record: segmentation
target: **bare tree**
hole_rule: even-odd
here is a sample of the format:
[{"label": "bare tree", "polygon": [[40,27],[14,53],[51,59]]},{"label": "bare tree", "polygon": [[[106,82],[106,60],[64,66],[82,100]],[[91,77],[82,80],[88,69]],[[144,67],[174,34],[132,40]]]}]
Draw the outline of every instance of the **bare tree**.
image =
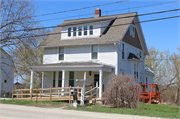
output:
[{"label": "bare tree", "polygon": [[109,105],[113,105],[118,108],[120,107],[127,108],[137,108],[135,101],[135,100],[138,95],[140,90],[136,90],[139,88],[140,89],[139,85],[134,82],[134,76],[128,75],[124,76],[120,75],[112,75],[109,81],[106,89],[104,93],[103,94],[104,103]]}]

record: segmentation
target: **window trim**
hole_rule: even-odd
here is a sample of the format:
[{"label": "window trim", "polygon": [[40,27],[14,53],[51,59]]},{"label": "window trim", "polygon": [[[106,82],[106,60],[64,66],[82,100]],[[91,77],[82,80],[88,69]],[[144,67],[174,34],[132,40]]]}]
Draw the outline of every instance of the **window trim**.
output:
[{"label": "window trim", "polygon": [[[93,34],[93,25],[91,25],[89,25],[89,35],[94,35]],[[92,26],[92,30],[91,27],[91,26]],[[91,33],[92,31],[92,34]]]},{"label": "window trim", "polygon": [[[82,36],[82,30],[82,26],[78,26],[78,36]],[[80,27],[81,29],[79,29]],[[80,33],[81,35],[79,35]]]},{"label": "window trim", "polygon": [[[88,26],[86,25],[84,26],[83,27],[83,32],[84,30],[83,35],[84,36],[87,36],[88,34]],[[85,27],[87,27],[86,29],[85,31]],[[86,31],[86,35],[85,34]]]},{"label": "window trim", "polygon": [[[64,61],[64,57],[65,55],[64,56],[65,52],[65,47],[58,47],[58,61]],[[60,53],[60,48],[63,48],[63,53]],[[63,60],[60,60],[60,55],[63,55]]]},{"label": "window trim", "polygon": [[[98,60],[98,57],[99,45],[91,45],[91,60]],[[97,46],[97,52],[93,52],[93,46]],[[93,59],[92,55],[93,57],[93,53],[96,53],[97,57],[96,59]]]},{"label": "window trim", "polygon": [[[70,87],[73,87],[75,86],[75,80],[74,82],[75,77],[75,72],[73,71],[69,71],[69,87],[70,85],[70,81],[73,81],[74,83],[73,86]],[[71,79],[70,72],[73,72],[73,79]]]},{"label": "window trim", "polygon": [[139,79],[138,78],[138,72],[139,74],[138,69],[139,68],[138,63],[134,63],[134,76],[137,76],[135,78]]},{"label": "window trim", "polygon": [[[71,32],[72,30],[72,28],[70,27],[68,27],[68,32],[67,36],[70,37],[72,36]],[[70,28],[70,32],[69,30]],[[69,35],[70,33],[70,36]]]},{"label": "window trim", "polygon": [[[73,38],[74,37],[76,37],[77,36],[77,26],[73,27]],[[76,29],[74,30],[75,27]]]},{"label": "window trim", "polygon": [[135,27],[132,23],[130,26],[130,36],[134,38],[135,38]]},{"label": "window trim", "polygon": [[52,87],[56,87],[56,71],[53,71],[53,82]]},{"label": "window trim", "polygon": [[123,46],[125,46],[123,42],[122,45],[122,57],[121,57],[124,61],[125,57],[125,49],[124,51],[125,47]]}]

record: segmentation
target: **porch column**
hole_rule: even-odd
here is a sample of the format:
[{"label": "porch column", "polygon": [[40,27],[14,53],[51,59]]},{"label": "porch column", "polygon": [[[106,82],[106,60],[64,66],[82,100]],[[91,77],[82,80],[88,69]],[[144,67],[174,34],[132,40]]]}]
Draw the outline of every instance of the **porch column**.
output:
[{"label": "porch column", "polygon": [[[42,88],[43,89],[44,83],[44,72],[42,72]],[[42,91],[43,94],[43,90],[42,89]]]},{"label": "porch column", "polygon": [[33,77],[34,73],[33,75],[34,71],[32,69],[31,71],[31,76],[30,89],[34,88],[33,87]]},{"label": "porch column", "polygon": [[99,97],[101,100],[102,96],[102,84],[103,72],[102,70],[99,70]]},{"label": "porch column", "polygon": [[[62,87],[66,86],[65,85],[65,70],[62,70]],[[61,90],[64,91],[64,89]]]}]

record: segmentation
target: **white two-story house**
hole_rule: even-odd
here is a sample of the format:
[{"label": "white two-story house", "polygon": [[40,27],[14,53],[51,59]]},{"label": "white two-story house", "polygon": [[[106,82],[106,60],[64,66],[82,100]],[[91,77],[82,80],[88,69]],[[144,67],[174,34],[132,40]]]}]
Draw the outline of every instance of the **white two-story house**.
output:
[{"label": "white two-story house", "polygon": [[88,85],[93,84],[91,85],[95,86],[95,82],[99,82],[99,98],[103,97],[102,96],[103,90],[105,90],[110,74],[120,74],[124,75],[129,74],[137,76],[137,83],[153,83],[153,73],[145,69],[145,58],[148,53],[146,44],[138,17],[136,12],[131,13],[114,15],[106,16],[101,16],[101,10],[96,8],[95,13],[95,17],[82,19],[70,20],[66,20],[56,28],[49,37],[40,44],[44,48],[43,63],[42,65],[32,66],[31,77],[31,88],[33,88],[33,71],[43,71],[42,88],[57,87],[67,87],[71,86],[74,87],[83,85],[82,81],[77,83],[75,79],[83,79],[84,75],[82,75],[86,72],[88,81],[85,83]]},{"label": "white two-story house", "polygon": [[9,97],[11,96],[12,88],[13,90],[14,75],[14,71],[13,73],[14,67],[13,62],[11,56],[1,48],[0,49],[0,96],[3,97]]}]

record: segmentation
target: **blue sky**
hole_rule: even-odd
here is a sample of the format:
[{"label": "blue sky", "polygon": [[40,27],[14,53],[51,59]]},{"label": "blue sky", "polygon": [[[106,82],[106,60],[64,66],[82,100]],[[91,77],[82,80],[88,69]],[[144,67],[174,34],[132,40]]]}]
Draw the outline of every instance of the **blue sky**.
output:
[{"label": "blue sky", "polygon": [[[180,18],[178,17],[179,18],[167,19],[168,20],[154,21],[145,23],[141,23],[142,28],[146,42],[147,46],[153,46],[161,51],[168,50],[168,48],[171,53],[174,52],[178,53],[177,52],[177,47],[180,46],[180,37],[179,33],[180,23],[179,25]],[[139,15],[140,14],[141,14],[160,11],[180,8],[180,2],[176,2],[168,4],[164,4],[160,5],[147,7],[132,9],[127,10],[129,9],[114,12],[110,12],[110,11],[120,9],[129,8],[147,5],[154,4],[169,2],[171,1],[167,1],[159,0],[160,1],[154,0],[149,1],[143,0],[136,1],[134,0],[130,0],[130,1],[104,6],[97,7],[99,8],[106,13],[102,13],[102,16],[109,15],[133,12],[137,11]],[[56,12],[80,8],[91,6],[113,2],[117,1],[119,0],[78,0],[80,1],[74,0],[57,0],[53,1],[35,1],[36,5],[39,7],[36,13],[36,15],[37,15]],[[81,10],[52,15],[37,17],[35,18],[38,20],[43,20],[57,18],[61,18],[63,19],[61,19],[48,21],[41,22],[42,25],[46,27],[49,26],[53,26],[61,24],[64,20],[73,19],[83,18],[94,17],[94,10],[97,8],[96,7],[92,8]],[[180,15],[180,11],[174,11],[176,12],[172,12],[160,14],[144,16],[139,17],[140,21],[141,21],[160,18],[173,16]],[[68,18],[62,18],[62,17],[67,17],[70,16],[75,16],[77,17]],[[90,14],[88,13],[92,13],[91,15],[83,16],[80,15],[86,14]]]}]

